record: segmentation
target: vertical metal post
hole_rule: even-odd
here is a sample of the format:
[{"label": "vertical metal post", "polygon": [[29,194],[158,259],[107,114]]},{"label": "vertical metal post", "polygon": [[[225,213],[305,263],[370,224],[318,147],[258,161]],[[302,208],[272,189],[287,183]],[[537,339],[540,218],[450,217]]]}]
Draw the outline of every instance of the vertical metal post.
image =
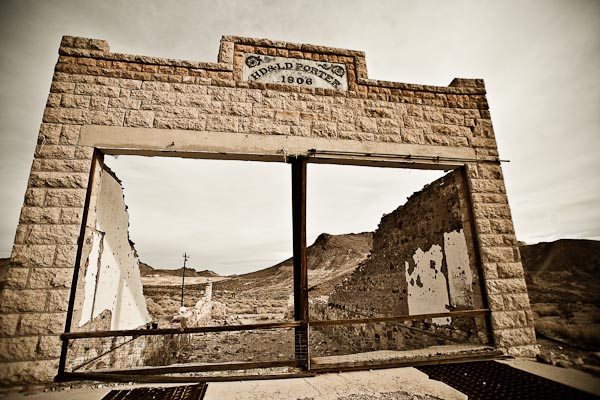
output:
[{"label": "vertical metal post", "polygon": [[291,158],[292,170],[292,194],[293,236],[293,265],[294,287],[294,316],[296,321],[301,321],[303,325],[295,329],[295,356],[296,360],[303,368],[308,369],[309,354],[308,347],[308,288],[307,269],[306,246],[306,181],[307,159],[302,157]]},{"label": "vertical metal post", "polygon": [[186,263],[189,258],[189,257],[186,252],[183,256],[184,260],[182,275],[182,279],[181,294],[181,305],[179,306],[183,307],[184,305],[184,291],[185,277],[185,273]]}]

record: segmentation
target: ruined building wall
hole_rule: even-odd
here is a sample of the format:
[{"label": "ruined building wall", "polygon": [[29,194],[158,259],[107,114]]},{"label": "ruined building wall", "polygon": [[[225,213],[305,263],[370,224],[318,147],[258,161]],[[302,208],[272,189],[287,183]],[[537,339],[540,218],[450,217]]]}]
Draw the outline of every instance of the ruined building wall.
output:
[{"label": "ruined building wall", "polygon": [[478,273],[475,260],[466,187],[461,170],[456,170],[428,185],[421,191],[411,196],[405,204],[383,217],[375,233],[371,257],[366,261],[330,295],[329,303],[356,311],[357,316],[390,316],[442,312],[478,308],[482,308]]},{"label": "ruined building wall", "polygon": [[[102,161],[98,159],[92,180],[93,184],[89,205],[74,307],[72,331],[99,331],[143,328],[151,319],[145,300],[139,267],[139,260],[134,246],[129,237],[129,219],[121,182]],[[156,351],[155,347],[161,343],[159,339],[152,337],[126,337],[112,338],[100,338],[78,339],[69,342],[67,357],[67,369],[77,368],[79,372],[97,368],[129,368],[133,366],[145,365]]]},{"label": "ruined building wall", "polygon": [[[222,39],[217,63],[174,60],[112,53],[105,41],[67,36],[63,38],[45,110],[11,257],[12,264],[1,283],[0,302],[0,382],[50,381],[56,373],[60,348],[59,334],[64,331],[71,285],[94,146],[81,141],[85,132],[96,134],[96,143],[109,136],[123,139],[121,151],[128,152],[149,137],[156,152],[202,150],[202,140],[210,136],[240,153],[261,153],[260,143],[305,141],[306,149],[359,148],[368,153],[380,148],[384,154],[406,152],[434,157],[440,154],[471,154],[465,164],[484,276],[497,346],[513,354],[531,354],[536,348],[530,309],[483,82],[476,79],[456,79],[447,87],[376,81],[368,78],[364,52],[258,39],[227,37]],[[244,58],[247,53],[344,64],[348,82],[347,91],[278,83],[262,83],[243,79]],[[289,151],[283,143],[279,150],[283,161]]]},{"label": "ruined building wall", "polygon": [[[466,186],[462,170],[458,169],[427,185],[423,190],[412,195],[405,204],[389,214],[384,215],[375,233],[371,257],[361,264],[359,268],[331,293],[327,303],[315,303],[311,308],[311,316],[315,319],[330,319],[375,317],[437,313],[483,308],[471,226],[471,219]],[[330,329],[329,337],[361,351],[372,350],[375,336],[379,338],[381,347],[400,349],[420,347],[435,344],[426,337],[407,335],[407,331],[391,327],[369,326],[365,328],[341,327]],[[486,338],[484,323],[475,324],[471,320],[468,324],[445,317],[432,319],[432,323],[448,329],[438,329],[438,333],[453,338],[479,343]]]},{"label": "ruined building wall", "polygon": [[105,311],[111,312],[111,319],[108,329],[115,330],[134,329],[144,325],[151,320],[146,305],[139,267],[139,259],[128,234],[129,220],[121,183],[103,163],[97,170],[93,199],[90,203],[85,241],[79,278],[77,296],[74,311],[74,330],[86,330],[85,325]]}]

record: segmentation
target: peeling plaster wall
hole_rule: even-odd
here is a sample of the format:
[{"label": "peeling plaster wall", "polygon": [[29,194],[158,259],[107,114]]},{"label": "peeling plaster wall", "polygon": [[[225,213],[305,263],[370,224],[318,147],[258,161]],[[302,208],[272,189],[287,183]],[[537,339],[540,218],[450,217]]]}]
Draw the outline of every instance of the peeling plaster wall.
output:
[{"label": "peeling plaster wall", "polygon": [[[320,302],[311,304],[311,317],[315,319],[334,319],[425,314],[482,308],[483,304],[471,228],[471,215],[464,178],[461,170],[454,170],[411,196],[406,203],[391,213],[384,215],[375,234],[371,257],[361,264],[357,270],[331,293],[327,303]],[[427,346],[437,343],[423,334],[414,334],[391,327],[373,326],[358,330],[351,327],[333,328],[327,333],[330,338],[350,350],[368,350],[376,348],[407,349]],[[428,328],[438,334],[467,342],[480,343],[487,341],[483,321],[476,322],[472,319],[455,319],[445,317],[432,319]]]},{"label": "peeling plaster wall", "polygon": [[[443,233],[443,247],[438,244],[433,244],[427,252],[418,247],[413,256],[414,269],[408,261],[405,261],[405,270],[407,285],[407,294],[408,310],[410,315],[445,312],[455,309],[468,309],[473,307],[473,274],[470,268],[470,260],[464,230],[461,230]],[[435,318],[431,321],[438,324],[447,325],[452,321],[450,317],[444,318]]]},{"label": "peeling plaster wall", "polygon": [[473,304],[473,274],[471,273],[469,255],[466,239],[464,233],[463,230],[444,233],[444,250],[448,272],[449,299],[452,306],[459,309],[471,307]]},{"label": "peeling plaster wall", "polygon": [[[442,263],[443,257],[442,248],[438,245],[433,245],[429,250],[425,252],[419,248],[413,255],[414,267],[411,268],[409,262],[405,262],[405,270],[407,285],[407,298],[409,314],[421,314],[447,312],[449,304],[446,276],[442,272]],[[450,318],[434,318],[432,322],[442,325],[446,325],[451,322]]]},{"label": "peeling plaster wall", "polygon": [[[481,291],[475,260],[466,187],[461,171],[455,170],[430,184],[410,197],[406,203],[391,213],[383,216],[374,237],[373,249],[370,258],[365,262],[330,295],[330,302],[355,310],[357,314],[373,316],[393,316],[401,314],[419,314],[425,312],[446,312],[449,308],[458,309],[480,308],[482,304]],[[416,301],[425,294],[419,294],[423,290],[430,294],[426,301]]]},{"label": "peeling plaster wall", "polygon": [[129,240],[128,230],[129,220],[120,181],[105,167],[100,169],[98,190],[91,220],[95,220],[94,227],[87,227],[91,232],[91,247],[85,263],[87,267],[84,275],[83,294],[80,317],[76,321],[78,327],[82,327],[108,309],[112,315],[109,329],[116,330],[137,328],[151,320],[145,301],[139,268],[139,261],[133,245]]}]

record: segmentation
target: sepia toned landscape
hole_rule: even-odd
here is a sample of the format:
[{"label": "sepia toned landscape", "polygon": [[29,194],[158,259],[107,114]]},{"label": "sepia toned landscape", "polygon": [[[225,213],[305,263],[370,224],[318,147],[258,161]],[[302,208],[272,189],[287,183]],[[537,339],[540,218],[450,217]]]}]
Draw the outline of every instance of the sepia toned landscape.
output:
[{"label": "sepia toned landscape", "polygon": [[[532,309],[534,313],[537,338],[541,352],[538,361],[568,368],[574,368],[600,375],[600,283],[594,273],[600,266],[600,241],[566,240],[520,246]],[[244,275],[222,277],[208,271],[186,270],[185,305],[191,308],[203,297],[208,280],[212,282],[212,298],[214,302],[224,305],[226,312],[211,320],[209,324],[237,324],[292,319],[288,302],[292,287],[292,268],[290,259],[277,265]],[[372,233],[345,235],[322,235],[307,249],[311,298],[327,295],[356,269],[369,255],[372,242]],[[142,264],[142,279],[149,311],[161,327],[174,326],[173,317],[179,313],[181,290],[181,270],[165,270]],[[292,340],[279,340],[279,334],[266,334],[257,341],[252,339],[253,345],[259,345],[257,349],[250,350],[233,335],[227,340],[207,346],[229,355],[235,354],[243,358],[255,353],[288,354],[293,345]],[[182,357],[194,357],[189,349]],[[219,354],[211,354],[217,359]]]},{"label": "sepia toned landscape", "polygon": [[12,400],[105,400],[129,397],[229,399],[329,400],[527,398],[589,399],[600,395],[600,252],[597,163],[597,113],[598,7],[585,0],[569,6],[554,4],[434,4],[346,2],[286,5],[285,10],[254,0],[226,7],[203,1],[179,5],[150,0],[143,7],[90,1],[39,3],[8,1],[2,5],[6,60],[3,77],[7,90],[0,112],[5,113],[1,207],[5,221],[0,234],[0,397]]}]

